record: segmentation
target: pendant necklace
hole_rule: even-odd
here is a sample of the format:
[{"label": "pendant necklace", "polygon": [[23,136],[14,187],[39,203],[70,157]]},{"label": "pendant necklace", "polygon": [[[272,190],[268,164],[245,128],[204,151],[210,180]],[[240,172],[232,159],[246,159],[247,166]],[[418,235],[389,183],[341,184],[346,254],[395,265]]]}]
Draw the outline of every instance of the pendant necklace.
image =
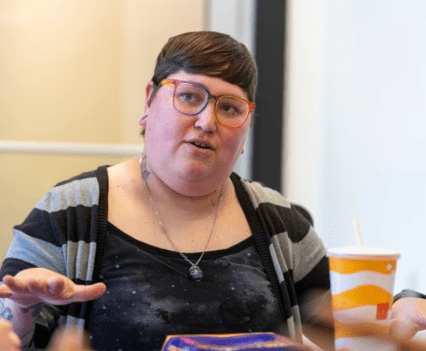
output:
[{"label": "pendant necklace", "polygon": [[209,244],[213,234],[216,222],[218,216],[219,208],[223,196],[223,186],[222,186],[217,205],[215,213],[211,230],[206,244],[203,251],[198,259],[195,263],[190,260],[186,255],[177,248],[168,235],[161,219],[146,179],[143,162],[142,161],[142,155],[140,160],[142,180],[150,199],[156,219],[158,223],[160,230],[166,238],[174,250],[179,253],[182,258],[191,265],[188,275],[191,280],[198,282],[200,282],[203,276],[203,273],[201,269],[198,265],[202,259],[207,248]]}]

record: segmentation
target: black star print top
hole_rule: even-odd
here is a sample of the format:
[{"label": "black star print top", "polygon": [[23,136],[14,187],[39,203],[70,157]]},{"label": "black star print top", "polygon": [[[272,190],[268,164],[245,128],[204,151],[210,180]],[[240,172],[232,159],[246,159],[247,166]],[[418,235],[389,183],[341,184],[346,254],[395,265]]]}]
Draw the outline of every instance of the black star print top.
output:
[{"label": "black star print top", "polygon": [[[139,241],[127,235],[109,223],[105,251],[100,272],[102,281],[107,284],[107,292],[94,302],[88,328],[93,348],[97,350],[160,350],[166,335],[259,332],[283,332],[283,321],[278,304],[251,237],[228,249],[206,252],[199,265],[204,275],[201,283],[188,279],[189,264],[178,253],[157,248]],[[189,259],[195,263],[200,254],[188,254]]]}]

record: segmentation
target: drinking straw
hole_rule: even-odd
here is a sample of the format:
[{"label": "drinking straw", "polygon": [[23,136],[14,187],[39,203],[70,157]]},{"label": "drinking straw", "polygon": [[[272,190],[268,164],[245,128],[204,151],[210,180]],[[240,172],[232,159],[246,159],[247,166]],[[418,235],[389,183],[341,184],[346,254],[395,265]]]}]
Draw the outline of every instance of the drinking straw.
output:
[{"label": "drinking straw", "polygon": [[360,224],[360,221],[358,217],[356,220],[356,228],[357,236],[358,246],[363,247],[364,247],[364,243],[363,236]]}]

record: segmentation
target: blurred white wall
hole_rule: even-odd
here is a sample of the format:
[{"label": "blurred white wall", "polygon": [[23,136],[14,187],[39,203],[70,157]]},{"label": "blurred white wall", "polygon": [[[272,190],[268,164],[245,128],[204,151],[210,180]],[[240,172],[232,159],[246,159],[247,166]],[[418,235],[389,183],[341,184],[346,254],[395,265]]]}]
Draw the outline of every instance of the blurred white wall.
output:
[{"label": "blurred white wall", "polygon": [[[206,29],[226,33],[245,44],[248,49],[253,53],[255,48],[255,42],[254,38],[255,32],[256,4],[256,0],[209,0],[206,5],[207,19]],[[246,179],[251,179],[252,143],[252,128],[245,143],[244,153],[239,158],[233,170]]]},{"label": "blurred white wall", "polygon": [[286,101],[286,151],[284,186],[287,197],[308,206],[314,214],[317,230],[328,247],[356,245],[354,219],[359,216],[366,246],[378,246],[393,249],[401,253],[397,274],[395,289],[411,288],[426,292],[426,273],[422,269],[426,239],[424,221],[426,215],[426,1],[418,0],[299,0],[289,1],[288,74]]}]

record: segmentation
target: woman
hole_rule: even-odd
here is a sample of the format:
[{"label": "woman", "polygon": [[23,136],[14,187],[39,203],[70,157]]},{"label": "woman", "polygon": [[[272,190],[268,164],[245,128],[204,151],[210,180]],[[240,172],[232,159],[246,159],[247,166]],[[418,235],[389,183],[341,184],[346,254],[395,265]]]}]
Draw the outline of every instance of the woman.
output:
[{"label": "woman", "polygon": [[111,167],[103,167],[58,184],[45,195],[23,223],[15,228],[15,236],[0,273],[4,283],[0,291],[14,327],[25,345],[44,343],[56,325],[76,326],[88,330],[93,348],[105,350],[127,349],[159,350],[167,334],[259,332],[273,331],[301,341],[303,315],[299,309],[301,299],[310,289],[329,289],[328,267],[325,248],[305,217],[278,193],[255,182],[249,182],[232,173],[252,123],[257,76],[256,64],[244,45],[221,33],[201,31],[182,34],[170,39],[159,54],[152,80],[145,87],[145,114],[139,122],[144,136],[144,150],[142,156]]}]

